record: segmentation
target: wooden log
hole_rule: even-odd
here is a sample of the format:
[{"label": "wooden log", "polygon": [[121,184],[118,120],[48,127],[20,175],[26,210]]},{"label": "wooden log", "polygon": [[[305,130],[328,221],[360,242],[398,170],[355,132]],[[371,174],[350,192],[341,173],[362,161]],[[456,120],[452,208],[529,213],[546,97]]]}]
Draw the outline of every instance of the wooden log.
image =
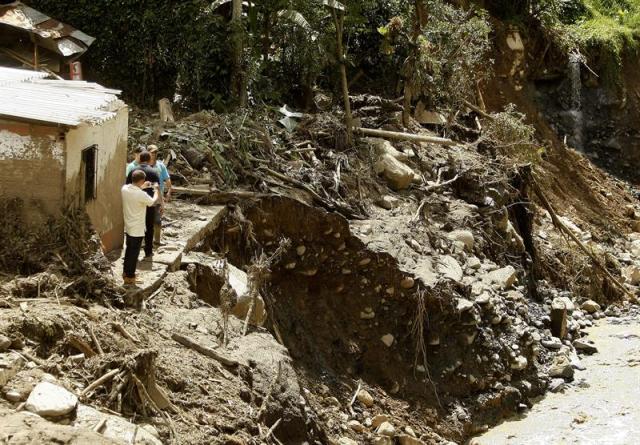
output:
[{"label": "wooden log", "polygon": [[211,348],[201,345],[197,343],[192,339],[188,337],[184,336],[180,334],[174,333],[171,337],[175,341],[208,357],[212,358],[217,361],[226,366],[231,367],[236,367],[240,365],[238,361],[225,357],[217,352]]},{"label": "wooden log", "polygon": [[354,129],[359,133],[363,135],[395,140],[406,140],[416,142],[421,142],[438,144],[447,146],[456,145],[458,144],[458,142],[445,138],[408,133],[388,131],[377,129],[371,129],[358,127]]}]

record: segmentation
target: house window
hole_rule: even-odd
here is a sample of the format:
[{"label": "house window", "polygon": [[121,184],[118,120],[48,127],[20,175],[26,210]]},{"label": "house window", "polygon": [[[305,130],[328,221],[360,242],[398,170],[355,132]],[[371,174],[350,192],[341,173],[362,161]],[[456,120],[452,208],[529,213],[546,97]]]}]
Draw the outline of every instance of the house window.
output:
[{"label": "house window", "polygon": [[98,149],[97,145],[92,145],[82,151],[82,164],[84,188],[83,195],[84,201],[85,203],[95,199],[97,195],[97,154]]}]

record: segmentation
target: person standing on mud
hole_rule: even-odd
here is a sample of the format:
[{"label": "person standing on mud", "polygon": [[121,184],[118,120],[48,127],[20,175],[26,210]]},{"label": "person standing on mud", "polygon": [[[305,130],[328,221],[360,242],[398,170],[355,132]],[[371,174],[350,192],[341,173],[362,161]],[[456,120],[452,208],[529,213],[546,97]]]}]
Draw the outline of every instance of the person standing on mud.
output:
[{"label": "person standing on mud", "polygon": [[[154,203],[154,205],[146,208],[144,240],[145,240],[144,246],[145,260],[152,260],[153,256],[154,225],[156,219],[157,205],[162,203],[162,197],[159,193],[159,184],[160,180],[157,170],[150,165],[151,159],[151,154],[146,151],[139,154],[139,165],[130,171],[131,172],[127,175],[126,184],[132,184],[133,178],[133,174],[137,171],[143,171],[147,181],[154,185],[158,185],[158,193],[160,197]],[[146,192],[150,197],[154,197],[154,190],[150,188],[145,188]]]},{"label": "person standing on mud", "polygon": [[[122,198],[126,240],[126,246],[124,258],[123,273],[124,285],[134,285],[136,282],[136,272],[138,257],[141,249],[142,241],[146,234],[146,223],[145,221],[148,209],[152,208],[160,198],[159,187],[157,183],[152,184],[146,180],[146,175],[143,169],[136,169],[130,173],[131,182],[123,186],[121,190]],[[152,190],[152,195],[150,195],[143,190]]]}]

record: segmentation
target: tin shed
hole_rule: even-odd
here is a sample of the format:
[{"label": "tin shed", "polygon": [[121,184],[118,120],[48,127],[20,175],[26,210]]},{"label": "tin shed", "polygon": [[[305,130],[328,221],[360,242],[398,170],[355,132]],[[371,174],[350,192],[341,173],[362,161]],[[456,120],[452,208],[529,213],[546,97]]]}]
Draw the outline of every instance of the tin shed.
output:
[{"label": "tin shed", "polygon": [[120,188],[124,181],[124,169],[126,162],[128,127],[128,108],[118,97],[119,91],[108,89],[94,83],[46,79],[47,73],[0,67],[0,199],[21,198],[25,205],[25,220],[30,224],[41,224],[51,216],[59,214],[64,207],[71,204],[84,206],[96,231],[100,236],[105,253],[122,245],[124,232]]}]

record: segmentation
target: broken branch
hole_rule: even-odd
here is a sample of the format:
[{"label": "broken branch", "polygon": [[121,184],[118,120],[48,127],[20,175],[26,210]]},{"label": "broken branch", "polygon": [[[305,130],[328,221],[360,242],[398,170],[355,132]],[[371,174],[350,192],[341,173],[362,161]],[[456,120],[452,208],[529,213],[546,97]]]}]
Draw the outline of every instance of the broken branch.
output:
[{"label": "broken branch", "polygon": [[416,142],[421,142],[438,144],[446,146],[457,145],[458,143],[450,139],[432,136],[421,135],[409,133],[397,132],[375,129],[371,129],[359,127],[355,127],[355,131],[367,136],[371,136],[395,140],[406,140]]},{"label": "broken branch", "polygon": [[225,357],[215,351],[211,348],[201,345],[197,343],[192,339],[188,337],[175,333],[170,337],[175,341],[189,348],[194,350],[199,353],[211,358],[221,363],[226,366],[232,367],[236,367],[240,365],[238,361]]}]

